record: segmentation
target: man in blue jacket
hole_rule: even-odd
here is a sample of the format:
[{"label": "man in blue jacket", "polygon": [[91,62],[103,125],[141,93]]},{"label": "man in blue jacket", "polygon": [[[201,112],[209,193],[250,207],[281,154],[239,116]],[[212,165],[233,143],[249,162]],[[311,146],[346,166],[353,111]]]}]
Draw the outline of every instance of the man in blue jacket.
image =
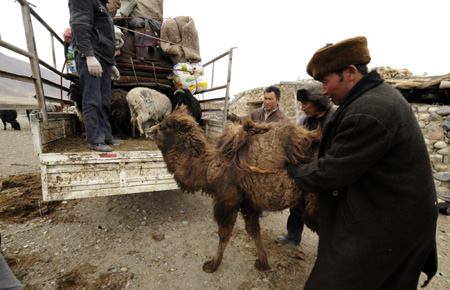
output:
[{"label": "man in blue jacket", "polygon": [[416,289],[421,272],[427,273],[426,285],[437,271],[437,259],[435,238],[437,217],[436,194],[429,157],[422,133],[410,106],[397,90],[383,81],[376,71],[368,72],[367,65],[371,59],[365,37],[355,37],[320,49],[314,54],[307,67],[307,73],[323,84],[322,94],[326,95],[339,107],[325,128],[319,150],[319,159],[310,163],[288,167],[289,175],[294,178],[298,187],[307,192],[318,192],[320,208],[318,257],[304,289],[349,289]]},{"label": "man in blue jacket", "polygon": [[83,98],[83,117],[85,125],[86,134],[90,149],[98,151],[108,152],[113,150],[107,145],[118,145],[122,143],[113,139],[110,125],[108,119],[111,103],[111,80],[118,80],[120,76],[119,72],[115,65],[115,34],[113,20],[110,12],[106,5],[107,0],[69,0],[70,18],[70,23],[72,30],[72,41],[75,52],[75,59],[79,77],[81,91]]}]

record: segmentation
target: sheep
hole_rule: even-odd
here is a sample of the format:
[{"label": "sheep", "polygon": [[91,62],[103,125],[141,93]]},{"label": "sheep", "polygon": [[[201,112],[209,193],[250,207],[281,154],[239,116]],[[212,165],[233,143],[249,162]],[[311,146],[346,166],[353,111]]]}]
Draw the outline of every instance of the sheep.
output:
[{"label": "sheep", "polygon": [[170,98],[172,103],[172,111],[174,111],[177,105],[179,106],[182,104],[186,105],[190,112],[197,122],[197,123],[201,124],[202,122],[201,118],[202,116],[202,110],[199,101],[193,95],[189,90],[177,89],[174,93]]},{"label": "sheep", "polygon": [[130,122],[131,116],[129,107],[126,98],[128,92],[122,89],[112,89],[111,94],[111,105],[109,117],[109,121],[112,129],[112,134],[119,134],[120,138],[124,140],[127,139],[127,135],[131,135],[131,131]]},{"label": "sheep", "polygon": [[174,174],[174,178],[182,192],[193,193],[199,191],[213,198],[214,218],[218,225],[219,243],[215,256],[203,264],[203,270],[209,273],[214,272],[220,264],[226,247],[229,241],[239,210],[245,220],[247,233],[253,238],[259,256],[255,264],[258,270],[270,269],[260,234],[259,214],[263,211],[280,211],[287,208],[293,208],[301,214],[306,225],[314,231],[318,233],[318,199],[316,194],[302,192],[296,185],[294,180],[288,176],[287,165],[310,162],[316,158],[321,134],[317,131],[309,131],[303,127],[298,127],[291,121],[255,124],[249,117],[241,124],[226,127],[223,132],[212,144],[208,144],[204,134],[183,104],[173,112],[170,116],[150,130],[150,134],[161,151],[169,172]]},{"label": "sheep", "polygon": [[4,130],[7,130],[6,125],[7,127],[7,123],[10,123],[13,129],[16,130],[21,130],[21,128],[19,122],[18,123],[17,118],[18,114],[16,110],[0,110],[0,118],[2,121],[4,126]]},{"label": "sheep", "polygon": [[70,98],[74,103],[75,101],[75,111],[80,122],[81,128],[81,132],[85,132],[84,122],[83,118],[82,107],[82,103],[83,99],[81,91],[80,85],[77,81],[77,83],[72,83],[69,88],[69,92]]},{"label": "sheep", "polygon": [[138,87],[129,91],[126,97],[129,107],[131,115],[131,126],[132,136],[135,137],[135,132],[136,124],[141,136],[145,134],[146,139],[148,136],[148,129],[149,127],[158,123],[171,114],[172,110],[171,100],[165,95],[155,90],[143,87]]}]

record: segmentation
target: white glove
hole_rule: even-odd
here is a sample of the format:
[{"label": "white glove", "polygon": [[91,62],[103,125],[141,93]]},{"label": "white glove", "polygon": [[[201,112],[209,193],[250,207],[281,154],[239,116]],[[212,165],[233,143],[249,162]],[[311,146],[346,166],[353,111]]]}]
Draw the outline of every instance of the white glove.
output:
[{"label": "white glove", "polygon": [[123,32],[116,26],[115,27],[115,36],[116,50],[121,49],[124,44],[123,36],[124,36]]},{"label": "white glove", "polygon": [[96,77],[101,77],[103,72],[101,65],[95,56],[86,56],[86,60],[88,68],[89,73],[93,76]]},{"label": "white glove", "polygon": [[112,66],[111,79],[112,81],[116,81],[120,79],[120,75],[119,71],[116,66]]}]

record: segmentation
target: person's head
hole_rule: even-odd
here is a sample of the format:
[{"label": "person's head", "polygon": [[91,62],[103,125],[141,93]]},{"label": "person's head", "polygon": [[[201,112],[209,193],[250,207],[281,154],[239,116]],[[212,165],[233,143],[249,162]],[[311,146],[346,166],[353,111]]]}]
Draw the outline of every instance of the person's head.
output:
[{"label": "person's head", "polygon": [[72,44],[72,32],[71,27],[69,27],[65,29],[63,35],[64,40],[69,44]]},{"label": "person's head", "polygon": [[267,112],[268,113],[269,113],[275,110],[280,100],[280,96],[281,96],[280,90],[276,87],[272,86],[270,86],[265,89],[264,94],[264,106]]},{"label": "person's head", "polygon": [[322,94],[327,96],[332,100],[334,104],[339,105],[344,101],[348,93],[353,87],[368,71],[367,66],[371,59],[367,45],[367,39],[364,37],[356,37],[339,42],[333,45],[328,45],[318,50],[313,56],[307,66],[307,72],[315,79],[323,83]]},{"label": "person's head", "polygon": [[331,106],[330,102],[326,95],[322,95],[322,84],[318,83],[310,83],[297,90],[297,99],[301,104],[301,108],[304,112],[308,118],[318,118],[324,115]]}]

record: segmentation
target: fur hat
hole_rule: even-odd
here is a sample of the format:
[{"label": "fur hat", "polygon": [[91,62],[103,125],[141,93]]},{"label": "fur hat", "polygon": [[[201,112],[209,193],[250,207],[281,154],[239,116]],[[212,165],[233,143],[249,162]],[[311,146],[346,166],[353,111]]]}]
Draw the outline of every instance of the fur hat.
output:
[{"label": "fur hat", "polygon": [[315,79],[321,81],[326,74],[337,71],[346,67],[349,65],[364,65],[369,63],[371,59],[367,45],[367,41],[366,37],[356,37],[341,41],[335,44],[326,46],[317,50],[307,65],[307,73]]},{"label": "fur hat", "polygon": [[325,111],[331,106],[330,101],[327,97],[326,95],[322,95],[322,84],[317,82],[313,82],[315,83],[309,83],[305,85],[301,88],[297,90],[297,100],[301,102],[310,102],[314,104],[315,106],[319,107],[320,110]]}]

